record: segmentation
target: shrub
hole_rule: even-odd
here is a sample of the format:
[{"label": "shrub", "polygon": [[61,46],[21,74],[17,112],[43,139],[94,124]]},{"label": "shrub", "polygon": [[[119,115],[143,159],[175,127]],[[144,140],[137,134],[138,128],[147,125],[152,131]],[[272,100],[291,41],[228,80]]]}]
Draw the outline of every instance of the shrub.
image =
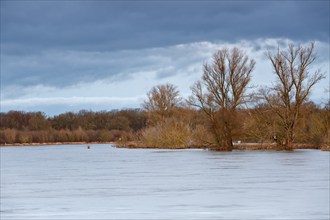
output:
[{"label": "shrub", "polygon": [[189,126],[177,120],[171,118],[165,120],[165,121],[156,125],[152,127],[146,128],[142,133],[142,142],[144,147],[157,148],[183,148],[187,147],[191,145],[191,131]]},{"label": "shrub", "polygon": [[21,144],[28,143],[32,143],[32,135],[27,132],[19,132],[18,135],[18,143],[23,143]]},{"label": "shrub", "polygon": [[216,144],[214,136],[212,134],[205,126],[201,125],[197,125],[192,131],[192,141],[194,145],[200,147],[204,147]]},{"label": "shrub", "polygon": [[0,138],[0,142],[3,144],[12,144],[16,142],[17,132],[15,129],[4,129],[6,130],[2,130],[1,133]]}]

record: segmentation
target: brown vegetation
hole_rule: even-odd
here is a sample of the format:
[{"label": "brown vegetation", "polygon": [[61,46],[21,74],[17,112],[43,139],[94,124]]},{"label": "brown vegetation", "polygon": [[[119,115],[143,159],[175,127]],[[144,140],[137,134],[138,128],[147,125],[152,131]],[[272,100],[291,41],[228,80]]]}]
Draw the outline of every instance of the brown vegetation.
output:
[{"label": "brown vegetation", "polygon": [[[13,115],[22,115],[17,118],[25,118],[28,113],[18,112],[1,113],[0,144],[21,144],[65,142],[113,142],[131,143],[126,147],[177,148],[204,148],[221,149],[214,142],[214,137],[208,126],[208,120],[204,113],[200,110],[194,109],[187,107],[180,107],[175,110],[172,117],[168,118],[163,122],[152,126],[145,123],[139,129],[135,130],[131,128],[127,130],[109,129],[84,129],[81,127],[89,127],[88,120],[85,120],[87,124],[80,124],[80,129],[75,129],[76,125],[75,121],[71,125],[74,129],[57,129],[50,127],[46,130],[30,130],[18,123],[16,127],[8,127],[13,123],[6,124],[2,122],[8,120]],[[280,126],[276,124],[277,116],[273,114],[267,106],[259,106],[258,108],[244,109],[237,110],[237,134],[234,139],[234,142],[240,141],[243,143],[257,143],[254,148],[259,149],[280,149],[282,144],[275,144],[279,140],[274,140],[274,134],[279,134]],[[303,146],[326,149],[329,144],[329,138],[330,130],[328,125],[330,118],[330,112],[327,106],[323,108],[310,102],[302,105],[296,132],[296,143],[304,144]],[[233,149],[253,149],[252,145],[234,144]],[[139,111],[131,120],[139,120],[143,111]],[[45,119],[48,123],[52,124],[55,117]],[[90,113],[97,115],[99,113]],[[297,148],[295,144],[293,148]]]},{"label": "brown vegetation", "polygon": [[77,113],[69,112],[52,117],[47,118],[43,113],[37,112],[28,112],[12,111],[0,114],[1,123],[0,132],[0,145],[11,144],[47,143],[62,142],[107,142],[133,140],[135,133],[145,127],[146,121],[145,112],[137,109],[128,110],[105,112],[101,112],[81,111]]}]

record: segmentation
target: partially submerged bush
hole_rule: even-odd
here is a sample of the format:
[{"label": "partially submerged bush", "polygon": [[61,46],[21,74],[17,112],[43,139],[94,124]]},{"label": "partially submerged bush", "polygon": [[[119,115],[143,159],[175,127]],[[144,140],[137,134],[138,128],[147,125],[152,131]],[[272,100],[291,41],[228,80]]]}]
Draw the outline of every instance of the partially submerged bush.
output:
[{"label": "partially submerged bush", "polygon": [[205,126],[201,125],[197,125],[192,131],[192,142],[194,146],[203,147],[207,147],[212,146],[216,144],[214,137],[211,133]]},{"label": "partially submerged bush", "polygon": [[181,122],[172,118],[173,119],[168,119],[163,122],[156,125],[152,127],[147,128],[142,132],[142,136],[141,140],[144,147],[157,148],[184,148],[188,147],[191,143],[191,134],[190,129],[188,125]]}]

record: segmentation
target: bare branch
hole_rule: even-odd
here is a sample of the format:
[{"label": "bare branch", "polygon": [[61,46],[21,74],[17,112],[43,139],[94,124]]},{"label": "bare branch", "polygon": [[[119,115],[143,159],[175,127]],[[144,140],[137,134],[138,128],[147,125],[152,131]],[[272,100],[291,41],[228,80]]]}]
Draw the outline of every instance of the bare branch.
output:
[{"label": "bare branch", "polygon": [[306,102],[313,86],[322,79],[324,78],[324,74],[321,74],[320,70],[318,70],[313,74],[309,73],[310,66],[316,59],[314,52],[314,43],[312,43],[306,47],[298,46],[296,47],[290,43],[287,50],[278,51],[274,54],[268,51],[267,56],[271,62],[278,80],[276,85],[270,89],[268,93],[263,94],[266,102],[270,105],[274,112],[278,115],[286,133],[286,146],[291,148],[295,135],[295,131],[300,109],[303,103]]}]

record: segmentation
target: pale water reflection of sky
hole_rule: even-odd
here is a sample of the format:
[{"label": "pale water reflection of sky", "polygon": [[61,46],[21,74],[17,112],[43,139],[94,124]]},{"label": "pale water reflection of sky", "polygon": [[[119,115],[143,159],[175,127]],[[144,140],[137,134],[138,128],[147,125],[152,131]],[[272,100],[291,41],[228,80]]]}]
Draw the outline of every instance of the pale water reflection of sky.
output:
[{"label": "pale water reflection of sky", "polygon": [[321,67],[327,76],[314,90],[311,99],[318,103],[325,103],[328,97],[329,79],[329,1],[272,1],[268,2],[254,1],[135,1],[81,1],[1,1],[1,111],[16,110],[34,111],[39,110],[49,115],[70,111],[77,111],[81,109],[94,110],[110,110],[116,108],[131,108],[140,107],[146,93],[152,86],[163,83],[171,83],[177,86],[185,98],[190,94],[190,86],[201,77],[203,63],[209,61],[213,52],[223,46],[231,47],[236,46],[245,50],[249,56],[255,59],[257,63],[253,76],[253,85],[270,85],[274,79],[270,65],[264,54],[266,50],[284,46],[289,43],[306,44],[312,41],[316,42],[318,57],[315,67]]}]

